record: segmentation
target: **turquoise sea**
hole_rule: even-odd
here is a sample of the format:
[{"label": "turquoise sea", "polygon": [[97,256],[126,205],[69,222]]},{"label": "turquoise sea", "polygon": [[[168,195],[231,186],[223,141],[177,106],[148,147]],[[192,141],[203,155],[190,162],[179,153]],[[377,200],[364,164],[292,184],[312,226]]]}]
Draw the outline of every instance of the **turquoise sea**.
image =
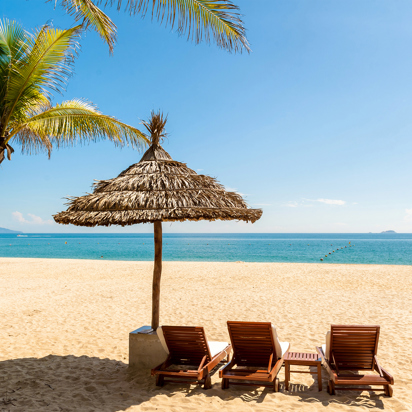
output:
[{"label": "turquoise sea", "polygon": [[[412,234],[384,233],[386,234],[163,234],[163,261],[218,261],[275,262],[319,262],[322,257],[325,263],[370,264],[389,264],[412,265]],[[126,260],[152,261],[154,252],[153,234],[26,234],[18,236],[14,234],[0,234],[0,257],[50,258]]]}]

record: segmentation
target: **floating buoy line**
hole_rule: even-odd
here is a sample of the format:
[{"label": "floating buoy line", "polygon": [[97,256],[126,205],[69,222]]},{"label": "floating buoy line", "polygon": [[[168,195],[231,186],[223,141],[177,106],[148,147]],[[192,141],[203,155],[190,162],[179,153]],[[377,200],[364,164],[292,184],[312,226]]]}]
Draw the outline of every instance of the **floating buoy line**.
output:
[{"label": "floating buoy line", "polygon": [[[346,247],[341,247],[336,249],[336,253],[339,250],[343,250],[343,249],[348,247],[348,246],[344,246]],[[352,246],[351,242],[349,242],[349,247],[356,246],[353,244]],[[331,250],[333,251],[328,253],[330,255],[335,252],[335,250]],[[320,261],[324,261],[324,258],[320,258]],[[329,257],[327,256],[329,255],[325,254],[325,258]],[[333,246],[332,243],[331,246]]]}]

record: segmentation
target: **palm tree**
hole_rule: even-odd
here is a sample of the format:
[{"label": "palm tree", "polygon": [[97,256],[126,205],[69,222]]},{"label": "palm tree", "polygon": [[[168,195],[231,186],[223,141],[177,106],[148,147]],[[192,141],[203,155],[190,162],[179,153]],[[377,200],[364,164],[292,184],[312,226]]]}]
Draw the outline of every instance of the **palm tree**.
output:
[{"label": "palm tree", "polygon": [[50,153],[53,146],[73,145],[77,140],[94,141],[100,139],[109,139],[117,145],[127,144],[133,147],[144,146],[149,140],[137,129],[121,122],[113,117],[102,114],[94,105],[83,100],[69,100],[53,106],[51,102],[51,93],[62,91],[71,73],[80,33],[82,29],[80,25],[67,30],[63,30],[44,26],[32,34],[28,33],[18,23],[0,19],[0,164],[4,159],[6,153],[9,161],[14,150],[9,143],[20,144],[23,152],[28,153],[44,150]]},{"label": "palm tree", "polygon": [[204,39],[207,43],[213,37],[218,46],[229,51],[235,51],[250,50],[238,7],[230,0],[92,0],[55,0],[71,15],[86,28],[90,26],[101,36],[108,45],[111,53],[116,41],[116,26],[106,14],[96,6],[110,6],[116,5],[119,11],[125,2],[125,9],[130,15],[139,14],[145,17],[150,7],[152,17],[166,24],[170,24],[172,28],[176,26],[179,34],[185,34],[197,43]]}]

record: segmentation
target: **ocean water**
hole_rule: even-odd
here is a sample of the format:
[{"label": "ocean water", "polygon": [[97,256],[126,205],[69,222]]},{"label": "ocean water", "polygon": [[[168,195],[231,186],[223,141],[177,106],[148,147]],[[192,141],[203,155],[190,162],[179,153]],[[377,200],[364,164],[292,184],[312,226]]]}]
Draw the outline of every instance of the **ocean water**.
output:
[{"label": "ocean water", "polygon": [[[211,261],[280,262],[302,262],[319,263],[322,257],[324,263],[369,264],[389,264],[412,265],[412,234],[388,234],[163,234],[163,261]],[[20,236],[0,233],[0,257],[48,258],[152,261],[154,256],[153,234],[25,234]]]}]

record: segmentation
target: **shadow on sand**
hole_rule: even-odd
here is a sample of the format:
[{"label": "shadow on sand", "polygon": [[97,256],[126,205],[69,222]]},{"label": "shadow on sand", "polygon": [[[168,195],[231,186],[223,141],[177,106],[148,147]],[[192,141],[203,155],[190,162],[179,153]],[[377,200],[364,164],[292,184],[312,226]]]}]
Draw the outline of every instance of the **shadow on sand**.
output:
[{"label": "shadow on sand", "polygon": [[[298,397],[299,402],[308,403],[321,403],[323,407],[334,404],[346,405],[350,407],[358,407],[384,409],[384,405],[382,401],[383,394],[378,394],[372,391],[371,392],[347,391],[344,392],[337,389],[337,394],[332,396],[327,393],[327,388],[329,377],[326,371],[322,367],[322,391],[318,392],[318,380],[315,367],[310,367],[314,381],[310,387],[300,384],[289,383],[289,391],[285,391],[284,385],[281,386],[280,390],[291,396]],[[297,377],[293,380],[299,380],[297,373]]]},{"label": "shadow on sand", "polygon": [[[214,385],[208,392],[197,386],[185,384],[167,384],[161,388],[156,387],[149,371],[130,370],[127,364],[119,361],[85,356],[78,357],[49,355],[43,358],[28,358],[0,361],[0,411],[105,411],[110,412],[125,410],[134,405],[139,405],[161,395],[170,397],[177,395],[187,398],[201,394],[208,397],[218,397],[224,402],[237,398],[250,402],[262,403],[267,396],[287,396],[298,397],[297,402],[314,403],[324,406],[331,404],[343,404],[353,407],[359,406],[384,409],[379,395],[364,396],[356,392],[349,392],[344,396],[329,396],[325,391],[317,392],[317,380],[311,387],[290,383],[290,391],[285,392],[282,381],[280,387],[281,394],[274,394],[272,390],[237,386],[223,391],[215,369],[213,379]],[[324,379],[324,389],[326,384],[326,379]]]},{"label": "shadow on sand", "polygon": [[306,403],[318,403],[325,407],[329,405],[345,405],[351,408],[348,409],[361,407],[371,409],[384,409],[384,405],[381,398],[382,398],[383,394],[377,394],[374,392],[369,392],[369,395],[365,395],[364,392],[354,391],[345,391],[345,392],[337,390],[337,394],[332,396],[328,394],[326,390],[327,384],[327,380],[323,379],[323,390],[319,393],[318,388],[317,381],[309,387],[301,384],[289,384],[289,391],[284,391],[284,386],[281,386],[280,390],[286,394],[293,397],[297,397],[299,402]]}]

